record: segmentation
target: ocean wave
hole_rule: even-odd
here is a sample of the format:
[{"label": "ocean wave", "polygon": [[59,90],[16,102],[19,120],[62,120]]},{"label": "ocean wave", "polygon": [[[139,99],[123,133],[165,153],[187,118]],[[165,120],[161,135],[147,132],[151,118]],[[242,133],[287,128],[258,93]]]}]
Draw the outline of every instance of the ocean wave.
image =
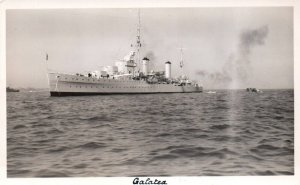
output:
[{"label": "ocean wave", "polygon": [[12,128],[14,129],[20,129],[27,128],[27,126],[23,125],[17,125]]},{"label": "ocean wave", "polygon": [[294,175],[294,172],[292,171],[276,171],[275,173],[278,175]]},{"label": "ocean wave", "polygon": [[57,153],[64,152],[73,148],[66,146],[61,146],[59,147],[50,149],[46,152],[51,153]]},{"label": "ocean wave", "polygon": [[88,166],[88,165],[84,163],[79,163],[81,164],[77,164],[73,166],[73,168],[78,169],[87,168]]},{"label": "ocean wave", "polygon": [[175,159],[179,157],[180,157],[180,156],[172,154],[161,154],[163,155],[158,155],[153,157],[153,158],[149,160],[150,162],[157,161],[166,160]]},{"label": "ocean wave", "polygon": [[179,156],[182,157],[211,157],[215,158],[224,159],[225,157],[225,153],[222,152],[222,150],[212,151],[211,152],[212,148],[200,147],[193,147],[189,148],[180,148],[174,149],[169,152],[170,154],[174,154]]},{"label": "ocean wave", "polygon": [[112,122],[116,121],[116,119],[110,116],[106,115],[102,115],[98,116],[84,117],[78,117],[82,120],[91,121],[93,122],[94,121],[101,121],[108,122]]},{"label": "ocean wave", "polygon": [[159,133],[155,136],[158,137],[165,137],[172,136],[172,134],[170,133],[164,132],[166,133]]},{"label": "ocean wave", "polygon": [[79,145],[75,146],[74,148],[90,149],[95,149],[104,148],[108,146],[104,143],[96,142],[89,142]]},{"label": "ocean wave", "polygon": [[66,133],[64,132],[66,131],[55,128],[53,128],[45,133],[50,134],[61,134]]},{"label": "ocean wave", "polygon": [[252,152],[256,154],[256,155],[263,156],[276,156],[293,155],[294,153],[294,149],[292,148],[285,147],[281,147],[265,144],[261,144],[249,150]]},{"label": "ocean wave", "polygon": [[254,172],[255,175],[259,175],[266,176],[274,175],[276,174],[272,171],[268,170],[262,171],[258,171],[258,170]]},{"label": "ocean wave", "polygon": [[23,169],[18,169],[14,170],[7,170],[8,177],[23,176],[31,173],[32,171],[33,170]]},{"label": "ocean wave", "polygon": [[110,152],[117,153],[127,151],[129,150],[126,148],[112,148],[110,151]]},{"label": "ocean wave", "polygon": [[220,125],[216,125],[210,126],[210,129],[215,130],[222,130],[226,129],[230,127],[231,126],[227,124],[224,124]]},{"label": "ocean wave", "polygon": [[203,130],[199,128],[185,128],[181,129],[182,131],[190,133],[196,133],[203,132]]},{"label": "ocean wave", "polygon": [[36,172],[35,172],[34,176],[37,177],[69,177],[71,173],[69,172],[71,171],[57,171],[45,169],[41,170],[40,170]]}]

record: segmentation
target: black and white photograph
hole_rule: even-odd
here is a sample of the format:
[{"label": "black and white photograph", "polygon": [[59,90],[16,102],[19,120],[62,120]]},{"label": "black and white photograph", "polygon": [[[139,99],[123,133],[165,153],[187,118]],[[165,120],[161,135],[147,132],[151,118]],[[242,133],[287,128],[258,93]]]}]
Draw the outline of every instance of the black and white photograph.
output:
[{"label": "black and white photograph", "polygon": [[295,160],[295,130],[294,25],[294,6],[288,6],[164,7],[142,7],[48,8],[6,8],[5,13],[5,74],[6,128],[6,179],[31,178],[40,178],[44,179],[82,177],[129,177],[125,184],[171,184],[170,177],[214,177],[218,176],[277,177],[294,177],[296,173]]}]

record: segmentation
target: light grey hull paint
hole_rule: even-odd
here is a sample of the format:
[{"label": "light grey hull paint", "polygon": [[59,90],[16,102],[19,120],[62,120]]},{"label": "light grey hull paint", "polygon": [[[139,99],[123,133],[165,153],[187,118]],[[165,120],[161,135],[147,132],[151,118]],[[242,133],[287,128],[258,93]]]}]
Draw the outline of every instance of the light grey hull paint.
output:
[{"label": "light grey hull paint", "polygon": [[54,92],[52,94],[68,92],[69,93],[82,93],[89,94],[87,93],[96,94],[124,94],[147,93],[177,93],[202,92],[203,88],[199,86],[190,85],[182,86],[178,86],[174,84],[150,84],[145,81],[139,80],[126,80],[116,79],[96,78],[66,74],[58,73],[49,73],[50,92]]}]

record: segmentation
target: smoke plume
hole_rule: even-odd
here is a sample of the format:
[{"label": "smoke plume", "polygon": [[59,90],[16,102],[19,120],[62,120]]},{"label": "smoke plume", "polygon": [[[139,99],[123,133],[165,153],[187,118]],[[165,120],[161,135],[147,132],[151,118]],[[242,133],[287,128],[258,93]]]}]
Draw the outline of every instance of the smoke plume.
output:
[{"label": "smoke plume", "polygon": [[145,54],[145,58],[146,57],[150,60],[149,67],[150,70],[154,70],[156,66],[155,67],[156,57],[153,51],[149,51]]},{"label": "smoke plume", "polygon": [[208,82],[216,88],[224,87],[239,88],[241,84],[248,85],[248,78],[251,73],[251,65],[250,56],[254,47],[261,45],[264,45],[266,36],[268,35],[268,28],[266,25],[256,29],[250,29],[242,31],[240,35],[238,46],[238,50],[230,55],[226,61],[220,72],[211,73],[206,71],[198,71],[197,74],[201,76],[203,80]]},{"label": "smoke plume", "polygon": [[241,54],[244,55],[249,55],[251,52],[251,50],[254,46],[259,45],[263,45],[264,43],[264,41],[268,33],[268,27],[266,26],[264,26],[254,30],[247,30],[241,33],[240,38],[240,42]]},{"label": "smoke plume", "polygon": [[153,61],[151,62],[155,61],[156,57],[155,54],[151,51],[147,52],[145,56],[151,61]]}]

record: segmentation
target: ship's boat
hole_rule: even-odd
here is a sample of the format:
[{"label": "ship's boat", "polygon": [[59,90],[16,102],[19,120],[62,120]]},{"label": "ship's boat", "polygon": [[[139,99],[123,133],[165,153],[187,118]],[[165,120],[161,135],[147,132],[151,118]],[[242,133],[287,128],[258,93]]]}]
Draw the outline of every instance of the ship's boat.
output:
[{"label": "ship's boat", "polygon": [[19,92],[19,90],[17,89],[12,88],[8,87],[6,88],[6,92]]},{"label": "ship's boat", "polygon": [[215,94],[217,92],[215,91],[209,91],[205,93],[211,94]]},{"label": "ship's boat", "polygon": [[246,88],[246,91],[249,92],[255,92],[256,93],[261,92],[259,89],[255,88]]},{"label": "ship's boat", "polygon": [[[138,13],[139,17],[136,40],[136,42],[133,46],[133,51],[131,51],[122,59],[116,62],[114,66],[107,66],[98,71],[92,71],[85,74],[68,74],[52,72],[48,73],[48,77],[51,96],[62,96],[85,95],[115,94],[160,93],[183,93],[202,92],[204,88],[194,81],[190,81],[186,75],[182,75],[176,78],[171,77],[171,62],[169,61],[165,62],[165,71],[155,71],[149,67],[151,60],[145,57],[140,61],[140,50],[142,46],[140,32],[140,14]],[[181,49],[181,56],[180,67],[183,68],[183,53]],[[48,53],[46,59],[48,62]]]}]

